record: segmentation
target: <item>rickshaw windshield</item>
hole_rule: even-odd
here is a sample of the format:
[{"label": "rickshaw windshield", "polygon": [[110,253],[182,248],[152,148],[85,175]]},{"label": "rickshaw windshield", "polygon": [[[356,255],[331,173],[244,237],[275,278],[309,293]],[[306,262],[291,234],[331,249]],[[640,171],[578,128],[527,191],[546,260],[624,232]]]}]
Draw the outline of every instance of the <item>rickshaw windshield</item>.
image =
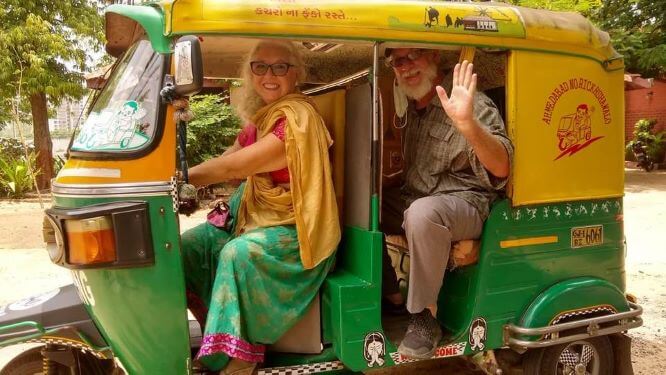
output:
[{"label": "rickshaw windshield", "polygon": [[92,153],[99,152],[116,154],[124,156],[146,148],[158,133],[159,96],[165,63],[165,57],[155,52],[148,41],[142,40],[133,45],[123,56],[100,94],[71,148],[72,152],[81,152]]}]

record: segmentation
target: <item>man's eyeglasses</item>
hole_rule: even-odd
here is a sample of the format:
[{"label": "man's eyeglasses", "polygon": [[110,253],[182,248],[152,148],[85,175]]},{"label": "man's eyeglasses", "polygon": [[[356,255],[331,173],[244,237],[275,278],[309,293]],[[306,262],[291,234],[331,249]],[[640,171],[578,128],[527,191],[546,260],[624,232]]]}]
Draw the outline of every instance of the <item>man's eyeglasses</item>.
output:
[{"label": "man's eyeglasses", "polygon": [[255,75],[262,76],[266,74],[269,68],[274,76],[285,76],[288,72],[290,67],[293,67],[294,65],[287,63],[281,63],[267,64],[263,62],[258,61],[254,61],[250,63],[251,70]]},{"label": "man's eyeglasses", "polygon": [[386,65],[390,67],[396,68],[400,68],[406,65],[406,64],[410,64],[421,57],[425,52],[424,50],[420,49],[415,49],[411,51],[406,55],[396,58],[389,56],[386,60]]}]

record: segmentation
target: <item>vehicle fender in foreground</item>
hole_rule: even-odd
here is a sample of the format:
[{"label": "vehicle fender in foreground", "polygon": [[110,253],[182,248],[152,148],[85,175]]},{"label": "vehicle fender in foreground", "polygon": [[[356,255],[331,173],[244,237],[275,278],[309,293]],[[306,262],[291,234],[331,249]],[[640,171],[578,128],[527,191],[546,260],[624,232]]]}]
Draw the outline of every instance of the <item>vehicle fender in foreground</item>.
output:
[{"label": "vehicle fender in foreground", "polygon": [[504,325],[504,344],[521,353],[528,349],[537,349],[605,335],[617,334],[642,325],[642,309],[639,305],[629,302],[616,286],[604,280],[596,278],[577,278],[562,282],[550,287],[535,299],[523,315],[518,326],[511,323]]},{"label": "vehicle fender in foreground", "polygon": [[108,345],[91,319],[78,294],[74,285],[67,285],[42,294],[23,299],[0,307],[0,347],[25,342],[43,342],[49,344],[55,344],[77,348],[103,358],[108,357]]},{"label": "vehicle fender in foreground", "polygon": [[629,304],[621,290],[616,286],[605,280],[597,278],[581,277],[560,282],[546,289],[533,301],[523,314],[519,323],[523,327],[529,328],[547,326],[570,320],[577,316],[584,317],[593,314],[597,315],[605,313],[611,314],[630,310]]}]

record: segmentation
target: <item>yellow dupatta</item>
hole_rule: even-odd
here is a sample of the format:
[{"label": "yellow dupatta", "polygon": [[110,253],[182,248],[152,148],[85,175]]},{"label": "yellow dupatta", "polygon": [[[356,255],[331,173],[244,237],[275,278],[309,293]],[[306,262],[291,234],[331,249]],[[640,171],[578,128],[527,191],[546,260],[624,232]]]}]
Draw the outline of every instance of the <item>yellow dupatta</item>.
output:
[{"label": "yellow dupatta", "polygon": [[299,243],[301,261],[305,269],[311,269],[327,258],[335,251],[341,236],[336,199],[331,174],[331,168],[328,150],[333,142],[321,116],[317,113],[311,100],[303,94],[290,94],[271,104],[260,109],[253,118],[260,139],[272,131],[275,123],[279,118],[286,117],[285,136],[286,156],[290,179],[291,191],[286,190],[279,186],[275,186],[267,172],[248,177],[238,212],[236,230],[237,234],[249,223],[255,227],[262,227],[295,224]]}]

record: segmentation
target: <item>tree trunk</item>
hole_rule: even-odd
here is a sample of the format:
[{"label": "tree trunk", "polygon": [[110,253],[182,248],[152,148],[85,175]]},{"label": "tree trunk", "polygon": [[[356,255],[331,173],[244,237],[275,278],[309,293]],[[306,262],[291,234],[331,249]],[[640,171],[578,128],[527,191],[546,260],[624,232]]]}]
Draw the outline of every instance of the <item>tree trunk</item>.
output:
[{"label": "tree trunk", "polygon": [[37,177],[37,183],[40,189],[50,189],[50,182],[54,175],[54,170],[52,154],[52,143],[48,124],[47,101],[45,93],[39,92],[31,95],[30,98],[34,136],[34,143],[35,149],[38,153],[36,165],[33,169],[41,171]]}]

